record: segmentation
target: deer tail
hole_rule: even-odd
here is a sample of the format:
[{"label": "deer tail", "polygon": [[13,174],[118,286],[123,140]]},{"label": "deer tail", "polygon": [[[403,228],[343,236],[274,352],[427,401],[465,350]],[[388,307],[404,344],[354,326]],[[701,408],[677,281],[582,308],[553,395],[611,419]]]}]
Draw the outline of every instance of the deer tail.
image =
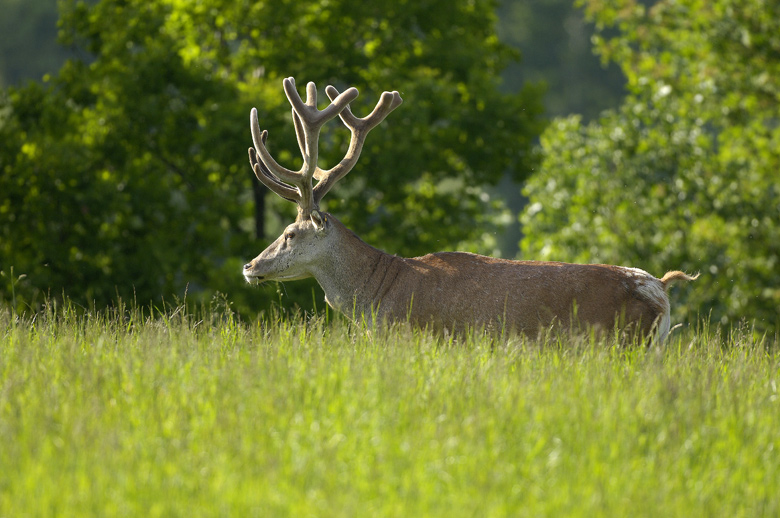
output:
[{"label": "deer tail", "polygon": [[677,281],[691,281],[696,280],[699,276],[698,272],[696,275],[691,276],[681,271],[668,271],[660,280],[665,290],[667,290],[671,284]]}]

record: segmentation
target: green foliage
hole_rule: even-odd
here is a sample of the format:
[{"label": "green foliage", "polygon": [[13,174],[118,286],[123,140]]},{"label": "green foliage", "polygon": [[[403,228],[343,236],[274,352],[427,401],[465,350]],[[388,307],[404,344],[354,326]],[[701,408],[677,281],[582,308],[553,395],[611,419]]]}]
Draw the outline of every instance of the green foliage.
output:
[{"label": "green foliage", "polygon": [[577,116],[555,121],[542,136],[543,162],[540,173],[531,179],[526,190],[531,202],[522,217],[527,234],[522,244],[523,253],[534,258],[623,264],[641,267],[659,276],[671,268],[702,272],[703,277],[674,296],[676,319],[710,313],[723,323],[754,319],[758,328],[776,332],[780,323],[780,190],[777,173],[780,167],[780,25],[771,2],[700,1],[660,2],[648,10],[633,0],[607,3],[591,0],[585,7],[602,29],[619,28],[614,37],[600,36],[596,46],[604,58],[618,61],[627,76],[631,94],[620,108],[603,114],[600,120],[584,125]]},{"label": "green foliage", "polygon": [[243,323],[218,303],[198,313],[123,308],[80,316],[70,307],[48,308],[32,318],[18,318],[6,309],[0,309],[0,441],[0,507],[7,516],[395,516],[776,516],[780,511],[780,417],[777,383],[779,353],[777,343],[761,343],[740,330],[722,335],[706,329],[677,332],[665,350],[625,349],[599,343],[551,339],[538,343],[512,338],[499,344],[483,336],[455,345],[403,327],[376,333],[320,319]]},{"label": "green foliage", "polygon": [[[285,75],[340,87],[355,85],[364,93],[352,106],[358,115],[372,108],[381,90],[399,89],[406,102],[368,141],[361,161],[346,181],[332,192],[325,206],[371,243],[397,253],[411,254],[479,240],[495,211],[480,186],[496,182],[506,170],[522,180],[533,166],[532,141],[541,129],[539,93],[531,88],[512,95],[498,92],[500,72],[516,55],[496,39],[493,1],[398,2],[386,5],[348,0],[323,2],[209,0],[197,3],[172,0],[103,0],[94,4],[62,0],[60,30],[62,42],[86,56],[69,62],[45,83],[7,90],[0,106],[0,270],[28,274],[15,292],[18,300],[31,305],[47,292],[57,296],[65,292],[81,304],[103,306],[118,297],[146,301],[173,294],[209,297],[216,289],[227,293],[245,310],[258,295],[241,285],[240,266],[265,246],[252,240],[252,176],[245,150],[251,144],[246,116],[254,104],[260,111],[261,125],[270,131],[269,145],[280,161],[292,167],[300,159],[280,81]],[[344,155],[348,139],[347,131],[329,131],[321,157],[332,165]],[[268,227],[273,233],[295,213],[291,204],[274,199],[269,210],[285,214]],[[0,298],[10,298],[9,277],[3,278]],[[311,301],[310,284],[297,301]]]}]

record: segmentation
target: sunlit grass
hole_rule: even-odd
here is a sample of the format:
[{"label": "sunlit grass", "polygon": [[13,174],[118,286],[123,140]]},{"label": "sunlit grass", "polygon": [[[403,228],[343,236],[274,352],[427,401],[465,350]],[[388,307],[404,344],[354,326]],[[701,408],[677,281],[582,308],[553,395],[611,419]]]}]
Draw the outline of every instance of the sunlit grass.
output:
[{"label": "sunlit grass", "polygon": [[225,311],[146,310],[122,308],[110,312],[79,314],[66,307],[21,317],[0,309],[0,516],[600,516],[780,516],[780,404],[778,393],[780,357],[776,340],[756,338],[747,328],[724,332],[707,328],[676,330],[665,349],[615,347],[592,338],[578,339],[556,334],[540,342],[514,337],[499,340],[474,336],[456,343],[403,327],[373,332],[338,321],[328,323],[324,317],[275,319],[246,323]]}]

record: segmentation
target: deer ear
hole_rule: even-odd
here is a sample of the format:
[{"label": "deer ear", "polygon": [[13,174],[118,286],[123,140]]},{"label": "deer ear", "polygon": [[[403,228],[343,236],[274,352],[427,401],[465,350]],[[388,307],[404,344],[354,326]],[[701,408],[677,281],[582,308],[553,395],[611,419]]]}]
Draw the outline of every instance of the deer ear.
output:
[{"label": "deer ear", "polygon": [[318,232],[324,229],[327,223],[327,216],[323,213],[317,210],[312,210],[310,218],[315,227]]}]

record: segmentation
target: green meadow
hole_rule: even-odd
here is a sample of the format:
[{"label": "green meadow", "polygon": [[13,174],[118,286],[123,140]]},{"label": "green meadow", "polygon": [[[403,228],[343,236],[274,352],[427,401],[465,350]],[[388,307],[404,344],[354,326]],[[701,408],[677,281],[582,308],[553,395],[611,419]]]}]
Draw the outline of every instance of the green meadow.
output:
[{"label": "green meadow", "polygon": [[605,339],[554,334],[540,338],[472,336],[453,341],[402,326],[371,331],[327,316],[277,318],[247,322],[224,310],[189,313],[182,308],[83,312],[65,306],[22,317],[0,309],[0,517],[143,517],[526,516],[699,516],[750,517],[780,516],[780,351],[776,337],[757,337],[749,328],[717,329],[702,325],[675,329],[664,348],[620,347]]}]

